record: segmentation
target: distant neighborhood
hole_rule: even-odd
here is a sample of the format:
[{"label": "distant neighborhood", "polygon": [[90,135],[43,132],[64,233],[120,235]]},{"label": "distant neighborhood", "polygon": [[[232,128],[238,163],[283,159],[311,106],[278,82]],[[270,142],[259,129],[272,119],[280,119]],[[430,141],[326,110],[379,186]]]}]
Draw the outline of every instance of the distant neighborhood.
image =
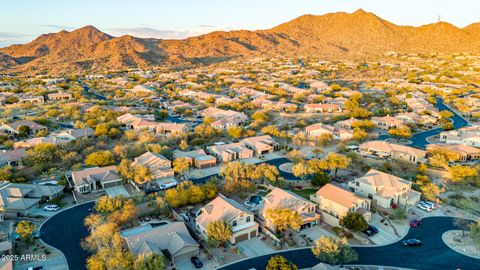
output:
[{"label": "distant neighborhood", "polygon": [[[293,58],[257,58],[231,61],[181,70],[169,69],[137,69],[65,76],[34,76],[0,75],[0,251],[5,255],[32,253],[45,255],[44,261],[2,261],[4,269],[99,269],[248,269],[295,269],[292,262],[281,256],[261,257],[278,252],[306,252],[305,265],[319,264],[312,269],[341,269],[339,265],[368,265],[370,259],[363,254],[372,247],[396,250],[410,247],[433,248],[422,226],[446,226],[444,220],[455,219],[457,230],[443,234],[445,244],[466,257],[480,258],[479,233],[480,198],[477,191],[480,181],[480,58],[469,55],[439,56],[392,53],[380,61],[364,62]],[[328,245],[333,245],[341,253],[329,254]],[[294,268],[274,268],[275,263]],[[409,235],[417,229],[416,239]]]}]

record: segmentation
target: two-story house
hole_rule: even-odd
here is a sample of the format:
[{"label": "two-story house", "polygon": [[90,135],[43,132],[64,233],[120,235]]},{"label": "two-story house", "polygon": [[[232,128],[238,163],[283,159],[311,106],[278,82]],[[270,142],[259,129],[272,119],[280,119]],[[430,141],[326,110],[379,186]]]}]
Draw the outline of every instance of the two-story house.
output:
[{"label": "two-story house", "polygon": [[363,216],[367,222],[371,220],[370,204],[370,200],[358,196],[351,192],[329,183],[322,187],[314,194],[310,195],[310,200],[317,204],[322,213],[322,221],[332,226],[338,226],[341,219],[349,212],[355,212],[363,215]]},{"label": "two-story house", "polygon": [[233,244],[256,237],[258,234],[258,225],[254,220],[254,214],[249,210],[239,203],[220,194],[216,198],[202,208],[201,208],[200,213],[195,220],[197,228],[201,235],[208,240],[207,231],[208,224],[214,221],[222,220],[226,223],[231,225],[233,233],[229,243]]},{"label": "two-story house", "polygon": [[269,193],[264,197],[261,203],[259,212],[262,218],[265,222],[266,227],[273,231],[276,231],[275,225],[270,221],[266,218],[268,209],[288,208],[294,211],[298,212],[302,220],[301,229],[304,228],[313,226],[319,223],[320,217],[316,212],[315,203],[311,202],[296,194],[286,190],[278,188],[275,188]]},{"label": "two-story house", "polygon": [[372,201],[372,207],[380,207],[384,209],[390,209],[400,205],[408,207],[413,205],[420,201],[421,193],[418,192],[412,189],[412,184],[411,182],[396,176],[372,169],[363,176],[349,182],[348,186],[354,193],[359,195]]}]

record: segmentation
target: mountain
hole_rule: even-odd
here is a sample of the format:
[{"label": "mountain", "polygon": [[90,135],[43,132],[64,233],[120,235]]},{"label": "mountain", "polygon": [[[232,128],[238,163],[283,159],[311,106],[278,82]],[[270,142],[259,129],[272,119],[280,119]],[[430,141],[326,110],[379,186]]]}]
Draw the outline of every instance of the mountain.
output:
[{"label": "mountain", "polygon": [[0,69],[16,72],[37,73],[59,73],[93,71],[166,65],[170,66],[201,63],[206,64],[238,57],[267,56],[303,56],[327,58],[352,58],[377,57],[388,51],[426,53],[480,53],[480,23],[472,24],[462,29],[445,22],[440,22],[418,27],[396,25],[364,10],[359,10],[351,14],[340,12],[318,16],[314,15],[305,15],[268,30],[248,31],[215,32],[182,40],[143,39],[130,36],[113,37],[100,31],[92,26],[87,26],[71,32],[63,31],[53,34],[42,35],[28,44],[14,45],[0,49]]}]

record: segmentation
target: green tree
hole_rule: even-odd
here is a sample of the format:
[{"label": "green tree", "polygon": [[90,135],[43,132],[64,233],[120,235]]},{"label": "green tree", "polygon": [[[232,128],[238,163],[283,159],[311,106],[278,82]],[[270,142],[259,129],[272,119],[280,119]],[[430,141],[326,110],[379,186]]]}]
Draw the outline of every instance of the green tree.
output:
[{"label": "green tree", "polygon": [[153,177],[148,168],[142,165],[137,165],[133,167],[133,179],[136,183],[141,184],[143,184],[152,180],[154,178]]},{"label": "green tree", "polygon": [[161,270],[165,269],[164,258],[162,255],[153,253],[148,254],[140,255],[135,260],[133,269],[136,270]]},{"label": "green tree", "polygon": [[38,164],[47,163],[51,163],[58,160],[59,158],[59,152],[56,146],[52,144],[38,144],[32,149],[28,150],[28,155],[31,160],[35,163]]},{"label": "green tree", "polygon": [[20,126],[18,129],[18,137],[23,138],[25,138],[29,136],[31,132],[31,131],[29,126]]},{"label": "green tree", "polygon": [[390,128],[388,132],[390,136],[396,137],[397,138],[397,142],[400,142],[400,139],[405,138],[410,138],[412,137],[412,133],[410,128],[408,126],[402,125],[402,126],[395,128]]},{"label": "green tree", "polygon": [[232,237],[233,233],[231,225],[222,220],[218,220],[208,223],[206,230],[206,234],[209,238],[210,239],[214,240],[216,243],[223,244],[229,241]]},{"label": "green tree", "polygon": [[357,231],[355,232],[367,230],[368,226],[369,226],[365,219],[361,214],[353,212],[348,212],[344,217],[340,219],[340,225],[341,225],[350,230]]},{"label": "green tree", "polygon": [[444,155],[440,154],[434,154],[430,157],[429,158],[429,162],[431,166],[439,168],[448,168],[448,161],[446,157]]},{"label": "green tree", "polygon": [[470,231],[469,236],[476,245],[478,247],[480,247],[480,220],[476,220],[478,221],[473,223],[470,226]]},{"label": "green tree", "polygon": [[21,240],[26,241],[31,241],[32,239],[32,235],[36,227],[36,225],[35,224],[28,221],[20,221],[17,225],[15,231],[20,237]]},{"label": "green tree", "polygon": [[298,268],[297,266],[283,257],[283,256],[278,255],[270,258],[267,265],[266,270],[297,270]]},{"label": "green tree", "polygon": [[227,133],[231,138],[236,139],[242,137],[243,132],[243,128],[239,127],[230,127],[227,129]]},{"label": "green tree", "polygon": [[312,185],[318,187],[322,187],[329,183],[330,183],[331,180],[329,176],[324,172],[317,172],[319,173],[314,173],[312,176],[311,183]]},{"label": "green tree", "polygon": [[94,152],[88,155],[85,160],[85,164],[89,166],[99,166],[101,167],[111,165],[115,163],[115,160],[113,155],[110,151],[106,150],[104,151],[100,151]]},{"label": "green tree", "polygon": [[298,212],[294,211],[289,208],[284,208],[280,207],[278,208],[267,209],[265,215],[266,219],[274,226],[276,231],[283,232],[289,229],[299,230],[302,223],[302,219]]},{"label": "green tree", "polygon": [[470,166],[465,166],[457,164],[449,168],[449,172],[450,178],[453,182],[460,182],[469,178],[472,178],[479,175],[478,174],[477,168]]},{"label": "green tree", "polygon": [[181,175],[189,169],[190,165],[190,164],[187,158],[181,157],[179,157],[174,160],[172,164],[173,166],[174,172],[179,174]]},{"label": "green tree", "polygon": [[420,186],[420,189],[424,196],[426,200],[433,201],[435,201],[440,193],[443,192],[443,189],[442,189],[437,185],[433,183],[427,183],[425,184]]},{"label": "green tree", "polygon": [[344,238],[321,236],[319,239],[315,240],[315,246],[311,248],[314,255],[320,260],[327,263],[334,265],[343,264],[353,262],[358,260],[358,255],[351,247],[347,245],[347,240]]},{"label": "green tree", "polygon": [[344,169],[348,167],[351,162],[351,159],[344,155],[331,152],[323,159],[323,160],[329,170],[334,170],[334,175],[336,178],[338,170],[339,169]]}]

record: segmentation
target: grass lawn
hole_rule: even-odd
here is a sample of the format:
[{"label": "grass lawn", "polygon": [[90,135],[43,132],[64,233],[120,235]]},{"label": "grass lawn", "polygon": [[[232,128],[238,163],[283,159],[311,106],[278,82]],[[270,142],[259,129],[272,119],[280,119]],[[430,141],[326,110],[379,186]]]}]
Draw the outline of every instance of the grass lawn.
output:
[{"label": "grass lawn", "polygon": [[300,190],[294,189],[295,190],[290,190],[293,192],[309,200],[310,199],[310,195],[315,193],[318,189],[304,189]]}]

